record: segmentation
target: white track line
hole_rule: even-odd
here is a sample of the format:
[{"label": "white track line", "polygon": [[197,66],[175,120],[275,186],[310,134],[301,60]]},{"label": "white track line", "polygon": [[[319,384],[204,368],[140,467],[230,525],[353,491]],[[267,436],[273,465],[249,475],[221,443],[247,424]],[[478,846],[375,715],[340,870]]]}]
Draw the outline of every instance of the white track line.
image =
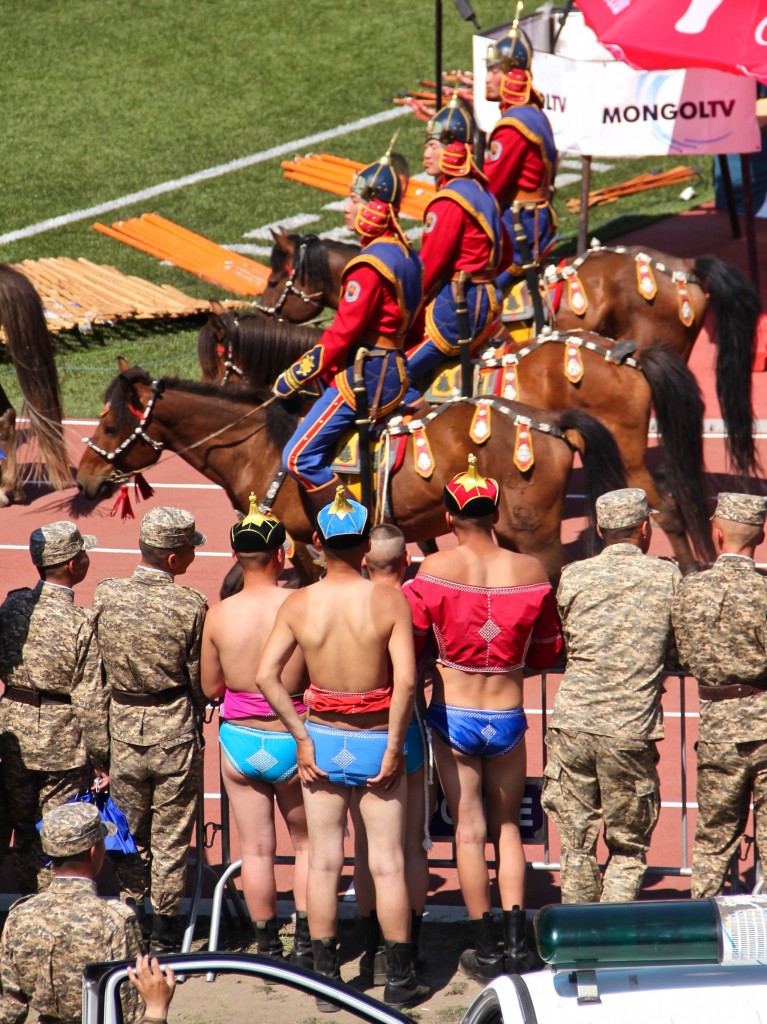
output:
[{"label": "white track line", "polygon": [[104,203],[52,218],[0,235],[0,245],[7,244],[102,214],[126,206],[145,201],[159,195],[175,191],[280,157],[291,155],[298,150],[411,113],[408,107],[397,107],[321,132],[315,133],[224,164],[220,164],[206,169],[110,200]]}]

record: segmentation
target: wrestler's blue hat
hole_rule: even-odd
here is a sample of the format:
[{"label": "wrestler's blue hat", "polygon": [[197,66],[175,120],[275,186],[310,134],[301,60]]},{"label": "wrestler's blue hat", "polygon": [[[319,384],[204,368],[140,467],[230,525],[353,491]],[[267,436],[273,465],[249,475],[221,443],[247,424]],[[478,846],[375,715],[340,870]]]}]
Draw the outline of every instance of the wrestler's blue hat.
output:
[{"label": "wrestler's blue hat", "polygon": [[279,548],[284,544],[286,537],[286,531],[284,526],[277,518],[270,515],[265,515],[260,512],[256,496],[252,491],[249,497],[249,512],[242,520],[231,527],[230,534],[230,540],[233,551],[244,554],[273,551]]},{"label": "wrestler's blue hat", "polygon": [[370,523],[368,510],[363,505],[347,496],[342,484],[336,488],[335,500],[321,509],[317,515],[317,527],[323,544],[332,549],[348,549],[360,545],[369,535]]}]

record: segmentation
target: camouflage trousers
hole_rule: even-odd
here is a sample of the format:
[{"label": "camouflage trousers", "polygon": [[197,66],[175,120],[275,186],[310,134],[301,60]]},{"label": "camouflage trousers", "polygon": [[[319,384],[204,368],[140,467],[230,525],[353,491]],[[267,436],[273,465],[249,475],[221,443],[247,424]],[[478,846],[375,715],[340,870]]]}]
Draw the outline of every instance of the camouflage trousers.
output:
[{"label": "camouflage trousers", "polygon": [[697,742],[697,790],[698,812],[693,857],[692,896],[697,899],[712,896],[720,891],[730,861],[746,829],[752,795],[755,815],[757,849],[762,857],[767,856],[767,740],[738,743]]},{"label": "camouflage trousers", "polygon": [[110,789],[113,800],[125,814],[139,852],[115,858],[114,863],[121,899],[133,898],[141,909],[150,890],[153,910],[156,914],[173,915],[178,913],[184,891],[189,847],[201,794],[202,770],[202,753],[197,736],[174,745],[137,746],[111,738]]},{"label": "camouflage trousers", "polygon": [[14,832],[13,847],[14,866],[18,885],[22,894],[27,895],[47,888],[53,877],[51,869],[45,866],[47,859],[42,850],[37,824],[43,815],[89,789],[92,782],[92,771],[90,765],[86,764],[65,771],[51,772],[27,768],[17,743],[4,742],[2,747],[3,771],[9,819]]},{"label": "camouflage trousers", "polygon": [[[659,780],[656,767],[658,756],[655,741],[648,741],[626,747],[614,738],[550,729],[546,737],[549,758],[545,771],[541,805],[557,826],[561,841],[561,900],[566,903],[629,901],[637,898],[646,869],[646,854],[659,811]],[[602,879],[596,857],[596,846],[602,823],[609,859]]]}]

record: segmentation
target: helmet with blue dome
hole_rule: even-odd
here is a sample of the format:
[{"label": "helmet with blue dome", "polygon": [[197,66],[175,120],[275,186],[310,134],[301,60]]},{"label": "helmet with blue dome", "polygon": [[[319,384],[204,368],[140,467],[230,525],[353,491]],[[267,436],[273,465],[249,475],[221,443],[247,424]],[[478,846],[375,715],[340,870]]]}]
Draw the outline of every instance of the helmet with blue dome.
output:
[{"label": "helmet with blue dome", "polygon": [[519,0],[512,25],[508,33],[499,40],[490,44],[486,56],[486,65],[488,69],[499,69],[502,73],[500,92],[501,102],[503,106],[523,105],[529,102],[532,90],[532,75],[531,71],[533,54],[533,48],[529,38],[519,25],[519,17],[523,4]]},{"label": "helmet with blue dome", "polygon": [[355,227],[365,242],[374,239],[391,228],[405,241],[396,216],[408,182],[409,174],[405,158],[391,151],[396,138],[396,134],[387,151],[380,159],[356,172],[352,179],[350,192],[359,196],[362,202],[356,216]]},{"label": "helmet with blue dome", "polygon": [[446,177],[484,177],[473,159],[473,140],[475,132],[475,121],[472,107],[455,91],[448,104],[441,108],[427,123],[426,132],[427,141],[432,140],[439,142],[442,148],[440,155],[440,169]]}]

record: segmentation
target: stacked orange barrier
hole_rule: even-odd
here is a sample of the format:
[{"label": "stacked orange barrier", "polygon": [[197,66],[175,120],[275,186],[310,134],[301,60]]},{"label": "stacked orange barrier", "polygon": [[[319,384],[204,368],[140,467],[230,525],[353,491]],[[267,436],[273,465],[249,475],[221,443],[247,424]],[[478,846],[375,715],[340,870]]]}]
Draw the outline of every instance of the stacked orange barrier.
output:
[{"label": "stacked orange barrier", "polygon": [[[307,156],[298,156],[289,161],[283,161],[281,165],[285,177],[337,195],[348,195],[353,174],[362,169],[365,164],[329,154],[311,154]],[[426,182],[411,180],[406,191],[401,207],[401,212],[419,221],[423,220],[425,208],[436,192],[434,185]]]},{"label": "stacked orange barrier", "polygon": [[114,223],[111,227],[97,222],[93,226],[95,230],[183,269],[239,295],[258,296],[265,290],[269,275],[268,267],[223,247],[156,214],[146,213],[140,217]]}]

